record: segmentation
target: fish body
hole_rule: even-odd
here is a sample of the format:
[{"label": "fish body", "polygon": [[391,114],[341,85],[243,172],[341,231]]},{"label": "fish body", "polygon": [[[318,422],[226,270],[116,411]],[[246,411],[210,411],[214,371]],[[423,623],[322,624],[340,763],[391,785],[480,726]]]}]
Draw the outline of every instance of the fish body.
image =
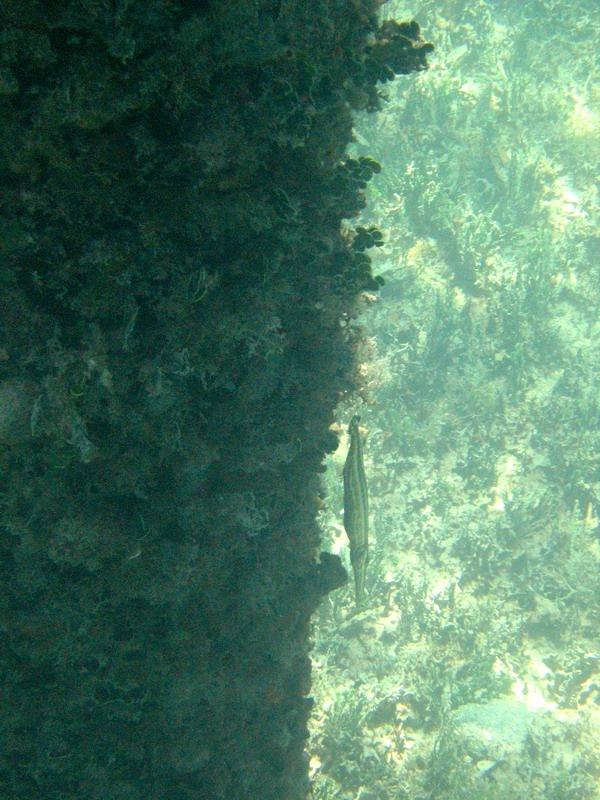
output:
[{"label": "fish body", "polygon": [[354,575],[356,599],[357,603],[361,603],[365,595],[365,575],[369,558],[368,549],[368,492],[366,478],[364,469],[363,448],[359,430],[360,417],[356,415],[351,420],[348,431],[350,438],[350,445],[343,471],[344,495],[344,509],[343,522],[350,544],[350,558]]}]

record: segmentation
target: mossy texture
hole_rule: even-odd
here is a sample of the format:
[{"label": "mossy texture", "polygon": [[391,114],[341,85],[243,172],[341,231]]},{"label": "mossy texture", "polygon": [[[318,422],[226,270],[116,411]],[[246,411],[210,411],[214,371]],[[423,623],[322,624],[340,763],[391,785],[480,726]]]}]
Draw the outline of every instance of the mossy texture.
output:
[{"label": "mossy texture", "polygon": [[0,80],[0,471],[2,620],[0,790],[3,800],[99,800],[300,799],[308,789],[303,750],[310,707],[309,620],[320,596],[344,580],[334,556],[316,562],[319,534],[315,520],[322,456],[333,448],[329,426],[337,400],[355,386],[354,350],[358,331],[349,324],[359,292],[376,286],[369,261],[340,232],[341,220],[359,213],[373,165],[344,160],[354,109],[377,106],[377,78],[424,67],[427,50],[415,37],[408,64],[399,57],[417,28],[378,32],[374,2],[158,0],[134,2],[8,0],[2,4]]}]

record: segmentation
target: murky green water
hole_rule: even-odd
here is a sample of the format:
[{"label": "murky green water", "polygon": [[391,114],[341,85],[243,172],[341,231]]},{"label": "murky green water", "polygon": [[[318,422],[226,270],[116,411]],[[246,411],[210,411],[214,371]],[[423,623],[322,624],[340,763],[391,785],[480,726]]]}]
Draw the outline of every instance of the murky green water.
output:
[{"label": "murky green water", "polygon": [[[369,251],[386,284],[378,297],[366,297],[363,323],[369,340],[363,357],[367,393],[339,413],[342,426],[359,410],[365,434],[365,464],[371,501],[371,558],[366,579],[367,607],[355,616],[351,587],[341,590],[321,609],[314,656],[318,707],[310,750],[316,797],[425,800],[594,798],[600,796],[600,521],[600,306],[598,179],[600,157],[598,77],[599,10],[593,2],[448,2],[387,4],[383,16],[419,20],[424,36],[436,44],[429,71],[385,86],[388,99],[381,112],[358,120],[356,154],[373,156],[384,168],[370,184],[370,206],[362,222],[382,230],[385,245]],[[332,459],[328,475],[330,497],[322,520],[333,550],[348,554],[341,522],[341,468],[346,452],[344,444]]]}]

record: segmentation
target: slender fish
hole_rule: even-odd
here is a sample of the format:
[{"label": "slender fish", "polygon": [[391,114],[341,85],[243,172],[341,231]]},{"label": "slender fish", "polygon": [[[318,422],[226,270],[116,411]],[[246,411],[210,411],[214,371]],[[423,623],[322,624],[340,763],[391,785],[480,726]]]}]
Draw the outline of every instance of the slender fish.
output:
[{"label": "slender fish", "polygon": [[359,428],[360,416],[354,415],[347,430],[350,436],[350,445],[343,471],[344,493],[344,509],[343,522],[350,544],[350,557],[354,575],[356,599],[357,603],[362,603],[365,593],[365,575],[369,558],[368,551],[368,493],[364,467],[362,442],[360,437]]}]

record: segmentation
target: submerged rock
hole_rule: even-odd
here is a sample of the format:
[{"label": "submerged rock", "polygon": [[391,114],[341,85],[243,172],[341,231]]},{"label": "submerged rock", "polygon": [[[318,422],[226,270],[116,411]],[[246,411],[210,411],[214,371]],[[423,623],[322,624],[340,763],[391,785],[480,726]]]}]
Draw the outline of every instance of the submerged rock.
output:
[{"label": "submerged rock", "polygon": [[526,742],[530,727],[530,714],[523,703],[513,699],[496,699],[485,703],[470,703],[457,708],[451,715],[450,725],[454,735],[460,738],[465,754],[475,761],[486,760],[497,761],[522,750]]}]

